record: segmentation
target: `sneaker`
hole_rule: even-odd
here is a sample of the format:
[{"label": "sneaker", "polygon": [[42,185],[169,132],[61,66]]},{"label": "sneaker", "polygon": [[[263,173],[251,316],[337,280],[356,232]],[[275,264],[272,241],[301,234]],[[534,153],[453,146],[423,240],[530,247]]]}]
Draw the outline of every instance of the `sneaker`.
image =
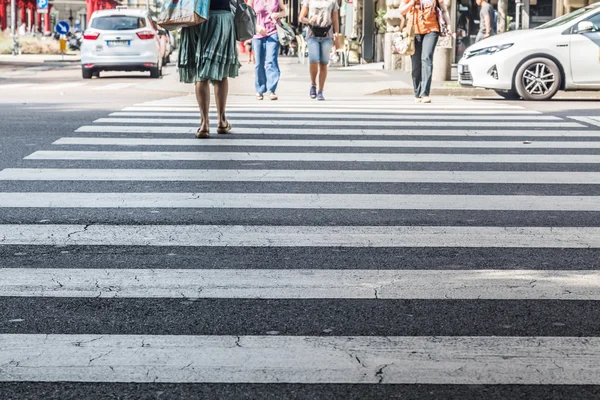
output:
[{"label": "sneaker", "polygon": [[421,103],[421,98],[417,97],[414,99],[415,103]]},{"label": "sneaker", "polygon": [[278,100],[278,96],[275,93],[271,92],[269,97],[270,99],[270,100],[274,101]]},{"label": "sneaker", "polygon": [[311,85],[310,91],[310,95],[311,99],[316,99],[317,97],[317,89],[316,85]]},{"label": "sneaker", "polygon": [[258,100],[263,100],[264,98],[263,94],[259,93],[257,93],[256,98]]},{"label": "sneaker", "polygon": [[323,91],[319,91],[317,96],[317,100],[320,101],[324,101],[325,99],[323,93]]},{"label": "sneaker", "polygon": [[421,103],[431,103],[432,101],[430,97],[429,96],[425,96],[421,98]]}]

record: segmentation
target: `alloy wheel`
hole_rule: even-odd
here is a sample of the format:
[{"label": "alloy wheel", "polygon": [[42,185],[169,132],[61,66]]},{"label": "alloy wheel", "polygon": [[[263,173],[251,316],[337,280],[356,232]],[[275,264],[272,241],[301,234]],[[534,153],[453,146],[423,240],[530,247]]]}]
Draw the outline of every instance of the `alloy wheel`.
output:
[{"label": "alloy wheel", "polygon": [[551,92],[557,80],[557,78],[551,69],[544,63],[539,62],[531,65],[524,71],[522,78],[524,87],[527,92],[533,96],[543,96]]}]

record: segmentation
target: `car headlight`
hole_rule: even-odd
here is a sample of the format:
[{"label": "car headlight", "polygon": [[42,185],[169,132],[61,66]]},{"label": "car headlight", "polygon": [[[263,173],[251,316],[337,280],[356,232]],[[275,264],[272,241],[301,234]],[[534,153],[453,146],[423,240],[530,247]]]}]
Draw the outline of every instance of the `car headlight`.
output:
[{"label": "car headlight", "polygon": [[466,54],[466,58],[470,58],[475,56],[486,55],[494,54],[500,51],[510,48],[513,44],[514,43],[510,43],[506,44],[495,46],[488,47],[476,50],[467,50]]}]

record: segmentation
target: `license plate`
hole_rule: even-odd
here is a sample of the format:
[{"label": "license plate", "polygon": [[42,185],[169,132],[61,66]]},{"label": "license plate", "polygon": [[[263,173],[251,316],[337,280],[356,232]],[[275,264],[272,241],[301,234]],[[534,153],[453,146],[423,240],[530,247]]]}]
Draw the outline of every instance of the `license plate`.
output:
[{"label": "license plate", "polygon": [[126,47],[130,46],[130,41],[128,40],[112,40],[106,42],[108,47]]}]

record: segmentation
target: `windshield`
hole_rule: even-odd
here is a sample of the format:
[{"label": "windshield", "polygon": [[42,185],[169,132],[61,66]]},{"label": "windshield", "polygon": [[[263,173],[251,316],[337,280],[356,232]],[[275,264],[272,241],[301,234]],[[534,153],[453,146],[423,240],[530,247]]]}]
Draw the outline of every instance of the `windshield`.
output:
[{"label": "windshield", "polygon": [[557,27],[570,22],[589,11],[591,9],[586,7],[586,8],[579,9],[563,16],[550,21],[534,29],[545,29],[550,28]]},{"label": "windshield", "polygon": [[92,20],[91,27],[96,29],[103,30],[134,30],[146,27],[146,22],[145,18],[143,18],[132,16],[124,16],[121,15],[117,16],[109,16],[99,17]]}]

